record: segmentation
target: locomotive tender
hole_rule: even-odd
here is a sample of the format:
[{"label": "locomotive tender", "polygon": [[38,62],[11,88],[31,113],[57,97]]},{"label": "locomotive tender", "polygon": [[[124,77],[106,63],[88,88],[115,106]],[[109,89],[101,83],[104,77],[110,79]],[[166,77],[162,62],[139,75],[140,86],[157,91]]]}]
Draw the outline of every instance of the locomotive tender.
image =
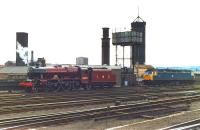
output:
[{"label": "locomotive tender", "polygon": [[145,85],[183,85],[190,84],[194,83],[194,75],[192,71],[190,70],[185,70],[169,69],[148,69],[150,70],[146,70],[143,77],[143,81]]},{"label": "locomotive tender", "polygon": [[116,77],[117,76],[112,73],[111,69],[101,68],[82,68],[78,66],[59,67],[55,66],[57,67],[38,67],[40,68],[34,67],[30,67],[28,71],[28,80],[24,82],[19,83],[19,85],[29,91],[41,91],[39,90],[46,91],[63,91],[77,89],[83,88],[84,89],[90,89],[94,87],[105,87],[103,86],[111,87],[115,85],[116,83]]}]

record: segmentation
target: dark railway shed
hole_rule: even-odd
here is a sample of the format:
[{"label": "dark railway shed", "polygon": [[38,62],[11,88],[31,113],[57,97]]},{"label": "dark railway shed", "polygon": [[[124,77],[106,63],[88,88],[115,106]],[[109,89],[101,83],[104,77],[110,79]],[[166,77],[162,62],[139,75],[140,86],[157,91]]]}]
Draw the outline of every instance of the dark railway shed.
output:
[{"label": "dark railway shed", "polygon": [[27,66],[13,66],[11,67],[4,67],[0,69],[0,90],[18,89],[18,82],[26,79],[27,78],[27,74],[28,68]]}]

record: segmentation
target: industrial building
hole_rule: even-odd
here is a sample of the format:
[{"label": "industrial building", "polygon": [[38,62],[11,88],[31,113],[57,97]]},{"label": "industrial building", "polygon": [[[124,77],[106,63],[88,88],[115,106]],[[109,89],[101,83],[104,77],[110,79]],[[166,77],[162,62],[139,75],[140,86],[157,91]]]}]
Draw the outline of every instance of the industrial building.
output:
[{"label": "industrial building", "polygon": [[27,79],[27,77],[28,67],[26,66],[11,66],[9,67],[4,67],[0,69],[0,90],[8,90],[13,89],[11,90],[19,89],[18,86],[19,81],[23,81]]},{"label": "industrial building", "polygon": [[[131,86],[135,85],[138,78],[138,70],[142,70],[139,66],[145,64],[145,33],[146,23],[143,19],[138,16],[131,24],[131,29],[130,31],[120,32],[116,32],[112,33],[112,43],[115,47],[116,55],[116,65],[118,64],[118,60],[121,60],[121,58],[123,62],[122,67],[123,67],[121,75],[122,84],[123,86],[126,82],[126,85]],[[128,46],[129,48],[130,46],[130,58],[125,58],[125,57],[124,48]],[[121,57],[119,57],[118,52],[118,46],[122,47],[123,49],[123,56]],[[124,62],[125,59],[131,60],[130,61],[130,68],[125,67]],[[140,78],[142,74],[141,71],[140,72],[139,76]],[[107,46],[107,49],[109,49],[109,46]],[[145,72],[143,71],[142,71],[143,73]]]},{"label": "industrial building", "polygon": [[[112,43],[115,47],[116,45],[116,65],[119,58],[123,60],[123,68],[124,66],[124,60],[128,58],[126,58],[124,56],[124,50],[125,46],[129,46],[130,48],[130,67],[133,67],[133,69],[135,65],[138,64],[142,65],[145,64],[145,34],[146,22],[143,20],[138,16],[131,24],[131,31],[120,32],[116,32],[112,33]],[[122,58],[120,57],[118,57],[118,46],[121,46],[123,49],[123,54]]]},{"label": "industrial building", "polygon": [[76,60],[76,65],[88,65],[88,58],[86,57],[77,57]]},{"label": "industrial building", "polygon": [[27,71],[28,71],[28,67],[26,66],[13,66],[11,67],[5,67],[1,69],[0,70],[0,80],[9,80],[22,79],[22,80],[26,79]]}]

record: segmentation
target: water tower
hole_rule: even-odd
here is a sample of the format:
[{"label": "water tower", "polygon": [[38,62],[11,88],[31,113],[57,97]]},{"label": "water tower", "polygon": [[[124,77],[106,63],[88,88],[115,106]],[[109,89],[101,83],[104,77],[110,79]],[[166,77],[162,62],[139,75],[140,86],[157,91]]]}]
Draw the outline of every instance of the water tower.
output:
[{"label": "water tower", "polygon": [[143,64],[141,65],[145,64],[145,33],[146,23],[143,19],[138,16],[131,24],[131,31],[133,31],[138,32],[142,34],[142,41],[138,43],[133,44],[131,47],[131,55],[130,53],[131,59],[131,65],[139,64]]}]

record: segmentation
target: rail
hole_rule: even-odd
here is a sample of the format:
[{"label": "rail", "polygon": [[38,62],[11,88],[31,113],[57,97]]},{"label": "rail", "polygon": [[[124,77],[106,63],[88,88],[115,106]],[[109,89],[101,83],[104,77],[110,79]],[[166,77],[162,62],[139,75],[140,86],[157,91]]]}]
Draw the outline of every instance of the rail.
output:
[{"label": "rail", "polygon": [[0,120],[0,128],[3,129],[9,129],[24,128],[42,126],[53,124],[57,123],[57,124],[61,123],[65,123],[73,121],[88,120],[92,119],[95,120],[99,120],[111,118],[116,118],[126,116],[139,117],[150,114],[155,113],[163,114],[164,113],[169,112],[173,112],[178,111],[187,110],[187,107],[172,107],[175,105],[180,104],[184,104],[186,103],[195,101],[200,100],[200,96],[191,96],[187,97],[177,98],[172,99],[156,101],[147,102],[147,103],[130,104],[126,105],[112,106],[100,108],[91,109],[74,111],[68,112],[58,113],[54,113],[41,115],[37,115],[24,117],[8,119]]}]

